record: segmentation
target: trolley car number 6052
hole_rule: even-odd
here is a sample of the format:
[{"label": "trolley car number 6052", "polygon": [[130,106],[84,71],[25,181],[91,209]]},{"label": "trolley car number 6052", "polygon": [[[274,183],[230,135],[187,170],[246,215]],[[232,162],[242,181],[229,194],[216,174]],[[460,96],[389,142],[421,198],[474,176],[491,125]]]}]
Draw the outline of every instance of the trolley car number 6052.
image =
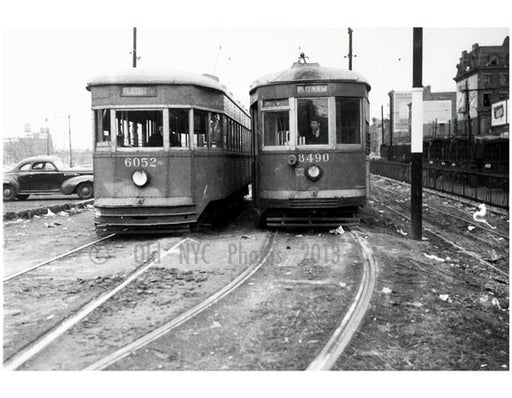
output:
[{"label": "trolley car number 6052", "polygon": [[298,162],[302,163],[306,161],[311,162],[315,161],[316,162],[328,162],[329,160],[329,154],[327,153],[319,154],[321,153],[316,153],[314,154],[311,153],[307,154],[298,154]]},{"label": "trolley car number 6052", "polygon": [[153,157],[150,158],[144,157],[140,158],[125,158],[124,163],[125,167],[129,168],[132,167],[156,167],[157,161],[157,159]]}]

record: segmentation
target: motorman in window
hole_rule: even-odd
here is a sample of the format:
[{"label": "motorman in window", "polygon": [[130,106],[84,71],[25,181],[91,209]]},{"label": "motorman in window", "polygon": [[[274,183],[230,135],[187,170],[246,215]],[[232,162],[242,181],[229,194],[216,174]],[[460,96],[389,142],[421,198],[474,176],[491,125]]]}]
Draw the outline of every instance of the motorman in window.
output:
[{"label": "motorman in window", "polygon": [[328,138],[326,134],[321,132],[321,123],[319,118],[313,117],[310,121],[310,132],[306,136],[306,145],[311,145],[328,144]]}]

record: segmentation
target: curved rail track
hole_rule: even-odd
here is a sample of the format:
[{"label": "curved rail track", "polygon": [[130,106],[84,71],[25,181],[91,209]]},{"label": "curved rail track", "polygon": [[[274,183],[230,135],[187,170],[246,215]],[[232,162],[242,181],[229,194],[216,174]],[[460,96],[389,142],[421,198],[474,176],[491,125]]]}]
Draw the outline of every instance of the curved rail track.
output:
[{"label": "curved rail track", "polygon": [[363,273],[358,291],[355,296],[352,303],[342,321],[327,343],[317,356],[308,367],[307,370],[330,370],[334,365],[345,349],[353,336],[357,331],[368,309],[372,295],[376,282],[376,262],[374,258],[372,250],[361,236],[355,231],[350,231],[351,236],[359,246],[364,260],[363,265]]},{"label": "curved rail track", "polygon": [[10,275],[3,279],[3,284],[18,277],[48,264],[55,261],[66,257],[76,253],[84,249],[92,246],[100,242],[112,238],[117,234],[111,234],[106,236],[88,243],[79,247],[70,250],[64,253],[50,259],[37,264],[26,269]]},{"label": "curved rail track", "polygon": [[[157,262],[175,250],[191,238],[185,238],[167,250],[156,259],[151,258],[136,269],[114,288],[102,294],[79,309],[52,328],[27,345],[3,363],[6,370],[15,370],[55,341],[67,331],[82,320],[129,284],[139,277]],[[207,299],[184,313],[105,358],[87,367],[87,369],[102,369],[117,361],[134,350],[150,342],[196,316],[206,309],[232,292],[250,278],[265,262],[271,254],[273,241],[276,234],[268,234],[259,261],[248,268],[228,284]]]}]

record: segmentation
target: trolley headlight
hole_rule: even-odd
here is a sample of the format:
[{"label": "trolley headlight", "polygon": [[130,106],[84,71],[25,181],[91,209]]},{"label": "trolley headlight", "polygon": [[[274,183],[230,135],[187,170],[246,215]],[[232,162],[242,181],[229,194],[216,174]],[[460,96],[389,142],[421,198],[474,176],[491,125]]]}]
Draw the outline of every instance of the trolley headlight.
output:
[{"label": "trolley headlight", "polygon": [[306,177],[312,181],[317,181],[322,175],[322,170],[318,165],[314,164],[311,164],[306,170]]},{"label": "trolley headlight", "polygon": [[141,187],[145,186],[149,181],[149,176],[147,172],[143,170],[136,170],[132,175],[131,177],[133,182],[136,186]]}]

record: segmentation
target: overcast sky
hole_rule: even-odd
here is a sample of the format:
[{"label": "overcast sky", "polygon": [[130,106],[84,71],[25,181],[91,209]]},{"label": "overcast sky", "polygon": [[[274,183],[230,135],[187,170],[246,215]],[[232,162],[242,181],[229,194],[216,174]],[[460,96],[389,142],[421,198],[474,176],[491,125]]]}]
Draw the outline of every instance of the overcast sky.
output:
[{"label": "overcast sky", "polygon": [[[31,123],[33,131],[48,125],[58,146],[67,147],[67,115],[71,115],[71,128],[74,147],[91,147],[90,93],[84,88],[90,77],[110,70],[131,67],[132,28],[136,23],[125,26],[78,28],[66,26],[55,27],[5,27],[3,33],[3,136],[23,135],[25,123]],[[138,43],[139,67],[174,68],[200,73],[213,73],[218,58],[215,73],[240,102],[248,106],[250,84],[261,75],[290,67],[297,59],[300,48],[309,58],[309,62],[317,62],[324,66],[336,66],[348,68],[348,41],[347,26],[325,28],[315,27],[245,27],[239,23],[239,27],[150,28],[141,23],[138,27]],[[408,90],[412,85],[412,27],[359,28],[351,24],[353,31],[353,69],[367,77],[372,87],[370,97],[372,117],[380,117],[380,109],[383,104],[385,115],[389,114],[387,93],[391,90]],[[473,43],[484,45],[501,45],[510,30],[506,27],[480,28],[424,28],[423,85],[432,85],[432,91],[455,91],[456,66],[463,50],[470,50]],[[180,20],[180,13],[169,13],[169,20]]]}]

